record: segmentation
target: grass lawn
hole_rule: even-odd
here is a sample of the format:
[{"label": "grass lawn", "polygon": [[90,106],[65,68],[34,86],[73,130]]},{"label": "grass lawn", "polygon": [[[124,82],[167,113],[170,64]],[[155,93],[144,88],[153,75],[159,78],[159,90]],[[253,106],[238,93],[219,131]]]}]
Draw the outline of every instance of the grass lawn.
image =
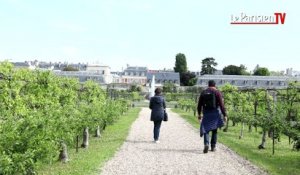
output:
[{"label": "grass lawn", "polygon": [[[268,138],[266,144],[266,149],[260,151],[257,147],[261,142],[261,134],[259,128],[257,133],[253,128],[253,132],[248,132],[248,128],[249,127],[245,126],[244,133],[244,137],[239,140],[239,136],[241,125],[238,125],[234,127],[229,126],[228,132],[224,132],[221,130],[219,130],[218,135],[218,141],[229,147],[243,157],[265,170],[270,174],[275,175],[300,175],[300,151],[292,151],[292,145],[289,145],[287,136],[281,135],[281,142],[276,142],[275,147],[275,155],[272,155],[272,139]],[[192,112],[185,112],[179,109],[172,109],[172,111],[177,113],[185,119],[195,127],[199,129],[199,125],[198,121]]]},{"label": "grass lawn", "polygon": [[58,162],[51,165],[44,165],[38,169],[38,174],[49,175],[73,175],[100,174],[100,167],[102,167],[106,161],[110,159],[125,140],[128,134],[131,125],[135,120],[140,112],[140,108],[132,108],[114,124],[107,127],[103,133],[101,138],[90,138],[89,149],[80,149],[77,154],[74,149],[69,150],[69,155],[70,161],[65,164]]}]

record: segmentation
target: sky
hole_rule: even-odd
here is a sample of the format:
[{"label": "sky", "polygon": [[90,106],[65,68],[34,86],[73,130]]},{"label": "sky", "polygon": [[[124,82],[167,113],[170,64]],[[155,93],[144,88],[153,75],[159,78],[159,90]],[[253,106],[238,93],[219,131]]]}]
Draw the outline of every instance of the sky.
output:
[{"label": "sky", "polygon": [[[173,69],[175,62],[175,57],[178,52],[186,55],[188,69],[192,71],[200,71],[202,58],[213,57],[218,64],[217,69],[223,69],[223,66],[244,64],[251,72],[257,64],[262,67],[266,67],[274,71],[280,71],[289,68],[300,71],[300,0],[228,0],[224,1],[214,0],[86,0],[53,0],[49,1],[35,0],[0,0],[0,60],[22,61],[35,60],[51,62],[96,63],[110,66],[113,71],[120,71],[125,68],[127,64],[131,66],[146,66],[150,69]],[[251,16],[255,15],[274,16],[274,12],[286,13],[285,23],[276,25],[232,25],[232,16],[241,16],[241,13]]]}]

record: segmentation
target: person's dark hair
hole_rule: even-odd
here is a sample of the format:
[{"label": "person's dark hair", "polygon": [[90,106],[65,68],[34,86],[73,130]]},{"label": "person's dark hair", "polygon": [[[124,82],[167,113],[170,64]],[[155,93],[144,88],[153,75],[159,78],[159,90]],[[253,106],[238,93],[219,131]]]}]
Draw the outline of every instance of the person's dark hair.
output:
[{"label": "person's dark hair", "polygon": [[155,90],[155,94],[158,95],[160,95],[162,91],[162,89],[160,88],[156,88]]},{"label": "person's dark hair", "polygon": [[214,87],[215,85],[215,81],[213,80],[209,80],[208,83],[209,88],[210,87]]}]

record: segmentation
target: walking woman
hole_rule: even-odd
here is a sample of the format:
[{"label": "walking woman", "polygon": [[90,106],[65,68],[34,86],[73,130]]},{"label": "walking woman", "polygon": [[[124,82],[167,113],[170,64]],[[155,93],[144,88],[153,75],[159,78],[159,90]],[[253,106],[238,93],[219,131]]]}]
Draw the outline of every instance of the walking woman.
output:
[{"label": "walking woman", "polygon": [[154,127],[153,131],[154,135],[154,141],[155,143],[159,143],[159,137],[161,124],[164,116],[164,111],[166,107],[165,101],[163,97],[161,96],[161,92],[162,92],[161,88],[156,88],[155,91],[155,96],[151,97],[150,102],[149,108],[152,110],[151,113],[151,121],[155,122],[154,123]]}]

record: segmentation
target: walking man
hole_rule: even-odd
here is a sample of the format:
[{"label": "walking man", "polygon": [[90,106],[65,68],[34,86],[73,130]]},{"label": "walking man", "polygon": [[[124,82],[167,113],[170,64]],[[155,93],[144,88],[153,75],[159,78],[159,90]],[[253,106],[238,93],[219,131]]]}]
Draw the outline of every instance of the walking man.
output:
[{"label": "walking man", "polygon": [[[204,148],[203,152],[207,154],[209,147],[209,143],[211,144],[211,151],[215,151],[217,140],[217,132],[218,128],[223,126],[227,119],[226,111],[224,105],[221,92],[216,89],[215,85],[215,81],[211,80],[209,80],[208,84],[208,88],[204,90],[201,94],[199,98],[197,110],[198,110],[198,117],[200,124],[200,137],[204,136]],[[212,131],[211,141],[209,142],[209,132]],[[221,113],[222,113],[224,117],[224,122],[221,117]],[[201,112],[203,112],[203,116],[202,118]]]}]

